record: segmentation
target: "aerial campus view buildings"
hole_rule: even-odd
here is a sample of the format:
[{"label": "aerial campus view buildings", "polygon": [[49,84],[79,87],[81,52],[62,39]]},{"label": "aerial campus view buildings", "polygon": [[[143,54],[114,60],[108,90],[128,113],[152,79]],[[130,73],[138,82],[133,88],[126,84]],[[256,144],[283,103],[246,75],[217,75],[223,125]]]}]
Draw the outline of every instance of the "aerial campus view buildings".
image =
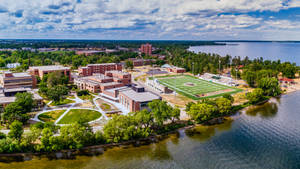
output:
[{"label": "aerial campus view buildings", "polygon": [[[160,67],[152,65],[152,59],[134,58],[129,58],[128,61],[132,63],[134,69],[131,70],[125,69],[125,62],[119,63],[111,63],[89,64],[74,70],[69,67],[58,65],[36,66],[32,66],[25,72],[17,73],[13,73],[8,70],[3,72],[0,76],[1,93],[0,104],[3,108],[10,103],[14,102],[16,93],[25,92],[29,92],[33,93],[34,98],[38,103],[35,110],[40,110],[45,106],[47,106],[35,88],[37,87],[37,77],[42,80],[44,76],[54,72],[59,72],[64,75],[76,86],[78,90],[86,90],[102,98],[110,101],[110,104],[117,104],[122,107],[117,113],[122,113],[122,110],[129,112],[139,111],[147,108],[147,104],[154,100],[163,99],[162,94],[176,95],[178,93],[182,94],[196,100],[202,97],[213,96],[217,96],[223,93],[235,93],[232,86],[236,85],[232,78],[218,75],[208,74],[207,73],[201,76],[194,76],[190,74],[185,74],[186,69],[167,64]],[[135,51],[148,56],[152,56],[152,45],[148,43],[142,44],[138,51]],[[76,53],[83,55],[90,55],[97,54],[101,50],[89,49],[76,49]],[[57,51],[58,49],[52,49],[43,48],[42,51]],[[14,64],[9,64],[8,67],[18,66],[19,62]],[[173,77],[178,75],[176,81],[172,84]],[[139,78],[146,75],[146,80],[140,80]],[[164,59],[164,56],[158,56],[159,58]],[[25,48],[21,50],[33,50]],[[191,76],[197,79],[190,79]],[[204,90],[199,90],[199,88],[204,88]],[[219,78],[213,78],[217,76]],[[169,103],[177,105],[171,102]]]}]

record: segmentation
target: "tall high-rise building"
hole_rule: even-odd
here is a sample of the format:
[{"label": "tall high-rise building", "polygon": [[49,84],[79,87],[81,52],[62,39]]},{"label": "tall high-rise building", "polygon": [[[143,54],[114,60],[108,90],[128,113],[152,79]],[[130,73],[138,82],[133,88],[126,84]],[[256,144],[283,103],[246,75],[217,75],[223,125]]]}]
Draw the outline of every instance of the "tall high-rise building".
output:
[{"label": "tall high-rise building", "polygon": [[146,44],[142,44],[140,48],[141,53],[145,53],[145,54],[150,56],[151,54],[152,56],[152,45],[148,43]]}]

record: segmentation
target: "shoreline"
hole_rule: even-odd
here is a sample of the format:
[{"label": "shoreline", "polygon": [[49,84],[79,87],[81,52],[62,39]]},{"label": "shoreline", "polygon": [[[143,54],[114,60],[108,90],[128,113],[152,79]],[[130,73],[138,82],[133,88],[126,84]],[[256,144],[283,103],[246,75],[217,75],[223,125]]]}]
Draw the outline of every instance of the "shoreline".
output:
[{"label": "shoreline", "polygon": [[[57,160],[62,159],[73,159],[77,156],[95,156],[103,154],[108,149],[116,147],[129,146],[138,146],[147,145],[161,141],[167,138],[170,134],[174,134],[180,130],[190,129],[198,125],[216,125],[220,123],[210,124],[206,122],[199,124],[195,124],[189,125],[187,120],[179,120],[187,125],[165,133],[153,135],[146,138],[141,138],[141,139],[125,141],[125,142],[94,145],[84,147],[80,149],[75,149],[63,150],[56,152],[34,152],[20,153],[4,154],[0,154],[0,162],[8,163],[13,162],[22,162],[31,160],[35,157],[44,157]],[[279,98],[283,95],[287,95],[291,93],[299,91],[300,90],[295,90],[295,91],[282,94],[276,97],[272,97],[268,99],[255,104],[244,107],[230,114],[214,118],[208,121],[217,121],[221,118],[233,116],[240,111],[246,110],[251,107],[263,104],[270,101],[273,98]]]}]

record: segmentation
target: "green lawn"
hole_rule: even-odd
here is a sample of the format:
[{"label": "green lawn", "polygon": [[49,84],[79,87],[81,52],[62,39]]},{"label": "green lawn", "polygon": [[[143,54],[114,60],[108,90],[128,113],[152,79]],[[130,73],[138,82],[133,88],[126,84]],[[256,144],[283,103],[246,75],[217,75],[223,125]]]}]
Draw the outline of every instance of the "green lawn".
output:
[{"label": "green lawn", "polygon": [[81,119],[84,122],[89,122],[97,119],[101,117],[102,114],[100,112],[92,110],[82,109],[72,109],[57,123],[60,124],[69,124],[80,121]]},{"label": "green lawn", "polygon": [[40,120],[46,122],[54,122],[67,110],[57,110],[55,111],[46,112],[44,113],[39,115],[38,118]]},{"label": "green lawn", "polygon": [[85,100],[90,100],[94,98],[94,96],[92,95],[81,95],[83,96],[78,96],[80,99]]},{"label": "green lawn", "polygon": [[[226,93],[232,94],[235,93],[239,92],[242,90],[236,88],[223,85],[200,79],[192,76],[186,75],[177,75],[175,76],[168,76],[156,77],[160,84],[164,85],[171,89],[176,91],[176,92],[195,100],[197,100],[207,98],[211,98],[220,96]],[[224,92],[218,93],[218,91],[222,91],[224,90],[228,90],[228,92]],[[207,94],[210,93],[209,95]]]},{"label": "green lawn", "polygon": [[55,106],[68,104],[73,103],[75,103],[75,101],[69,99],[65,99],[57,103],[53,102],[49,105],[51,106]]},{"label": "green lawn", "polygon": [[106,111],[110,111],[111,110],[111,106],[110,105],[106,103],[102,103],[100,106],[102,110]]}]

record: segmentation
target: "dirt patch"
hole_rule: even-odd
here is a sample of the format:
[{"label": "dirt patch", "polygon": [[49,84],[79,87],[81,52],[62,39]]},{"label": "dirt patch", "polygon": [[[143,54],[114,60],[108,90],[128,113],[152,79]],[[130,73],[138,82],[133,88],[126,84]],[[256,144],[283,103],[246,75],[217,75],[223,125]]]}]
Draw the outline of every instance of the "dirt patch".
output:
[{"label": "dirt patch", "polygon": [[101,109],[107,113],[120,111],[119,109],[112,104],[101,99],[97,99],[96,101],[96,105],[97,103],[101,108]]},{"label": "dirt patch", "polygon": [[87,102],[76,104],[75,107],[88,108],[94,108],[93,102],[92,104],[90,101],[87,101]]},{"label": "dirt patch", "polygon": [[195,86],[195,84],[190,82],[188,82],[183,85],[185,86],[191,87]]},{"label": "dirt patch", "polygon": [[221,90],[213,92],[212,92],[201,94],[197,94],[196,97],[200,97],[198,98],[203,97],[213,96],[216,95],[226,93],[234,91],[233,89],[223,89],[225,90]]},{"label": "dirt patch", "polygon": [[162,100],[164,100],[171,103],[172,104],[176,105],[182,108],[184,108],[187,103],[195,101],[187,97],[182,95],[176,94],[176,96],[173,94],[164,94],[160,96],[164,99]]}]

